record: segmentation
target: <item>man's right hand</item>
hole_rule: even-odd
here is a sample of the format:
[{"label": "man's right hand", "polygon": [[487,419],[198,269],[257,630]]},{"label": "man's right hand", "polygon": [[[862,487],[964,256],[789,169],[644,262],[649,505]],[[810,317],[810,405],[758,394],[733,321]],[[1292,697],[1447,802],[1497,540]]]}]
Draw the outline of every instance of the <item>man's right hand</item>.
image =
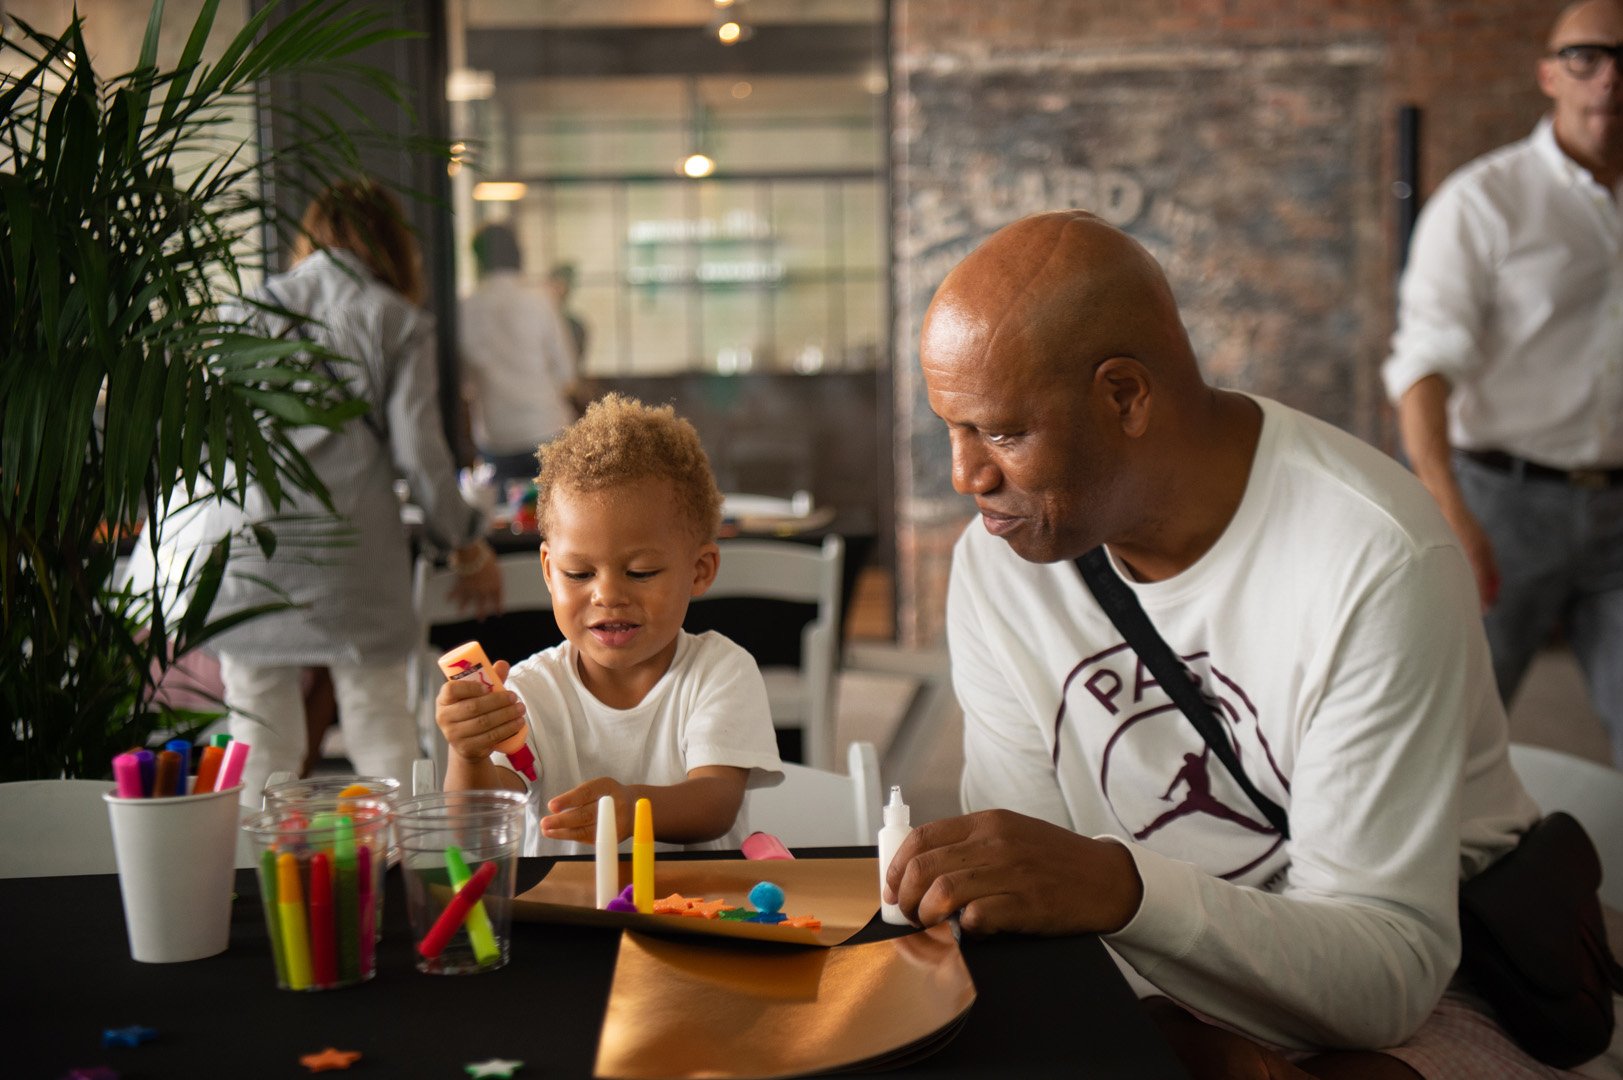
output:
[{"label": "man's right hand", "polygon": [[958,915],[962,929],[973,934],[1020,932],[1050,935],[1117,931],[1136,915],[1144,891],[1133,858],[1122,844],[1082,836],[1054,824],[1005,810],[993,810],[925,824],[912,830],[899,848],[889,868],[885,884],[908,919],[925,927]]},{"label": "man's right hand", "polygon": [[1442,506],[1445,518],[1459,540],[1472,569],[1478,587],[1482,611],[1487,612],[1496,601],[1500,586],[1500,577],[1491,541],[1478,520],[1461,502]]}]

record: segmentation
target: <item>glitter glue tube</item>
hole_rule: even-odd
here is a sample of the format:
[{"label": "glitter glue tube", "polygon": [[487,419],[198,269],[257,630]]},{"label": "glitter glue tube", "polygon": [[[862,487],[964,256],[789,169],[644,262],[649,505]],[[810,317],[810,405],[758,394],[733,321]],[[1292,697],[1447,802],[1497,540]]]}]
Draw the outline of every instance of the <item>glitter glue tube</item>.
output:
[{"label": "glitter glue tube", "polygon": [[[456,647],[440,657],[437,663],[449,681],[475,679],[489,690],[505,690],[504,686],[497,676],[482,647],[477,641],[470,641]],[[494,747],[505,754],[511,764],[531,782],[537,781],[533,755],[528,746],[528,723],[521,731]]]}]

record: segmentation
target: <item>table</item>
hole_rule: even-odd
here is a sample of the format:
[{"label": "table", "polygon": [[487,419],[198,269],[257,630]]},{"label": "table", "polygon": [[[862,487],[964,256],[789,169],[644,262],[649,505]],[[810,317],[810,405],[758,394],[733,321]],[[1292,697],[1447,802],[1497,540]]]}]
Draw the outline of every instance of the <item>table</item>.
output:
[{"label": "table", "polygon": [[[229,949],[220,956],[185,964],[145,965],[129,960],[116,875],[0,879],[0,911],[4,911],[5,972],[0,977],[0,1074],[55,1079],[74,1067],[111,1066],[126,1080],[142,1077],[300,1076],[299,1057],[331,1046],[364,1053],[352,1076],[460,1077],[466,1064],[501,1057],[526,1061],[516,1078],[590,1077],[618,945],[619,931],[515,923],[512,962],[500,971],[469,977],[429,977],[414,970],[399,870],[389,871],[377,977],[366,985],[325,993],[277,991],[254,873],[239,870]],[[927,1077],[1076,1075],[1176,1080],[1186,1076],[1094,936],[1048,939],[1009,936],[965,942],[964,955],[980,994],[960,1032],[937,1053],[889,1075]],[[102,1029],[134,1024],[158,1029],[157,1039],[138,1048],[101,1047]],[[520,889],[533,885],[554,860],[521,859]],[[875,919],[852,943],[904,933]],[[873,856],[872,847],[802,851],[802,856]]]}]

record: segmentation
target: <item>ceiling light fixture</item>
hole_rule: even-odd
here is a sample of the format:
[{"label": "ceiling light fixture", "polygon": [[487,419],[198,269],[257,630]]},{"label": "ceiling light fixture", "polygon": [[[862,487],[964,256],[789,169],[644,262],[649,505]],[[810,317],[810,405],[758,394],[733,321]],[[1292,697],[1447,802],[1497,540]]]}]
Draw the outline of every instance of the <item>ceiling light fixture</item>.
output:
[{"label": "ceiling light fixture", "polygon": [[476,184],[472,191],[472,198],[477,201],[492,202],[512,202],[521,200],[526,195],[527,187],[523,182],[507,182],[485,181]]}]

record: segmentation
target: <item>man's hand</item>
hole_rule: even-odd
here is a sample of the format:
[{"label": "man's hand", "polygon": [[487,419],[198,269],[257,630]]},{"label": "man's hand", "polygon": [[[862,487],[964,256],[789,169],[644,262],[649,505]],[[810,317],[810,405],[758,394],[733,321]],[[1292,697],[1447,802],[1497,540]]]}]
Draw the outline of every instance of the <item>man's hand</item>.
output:
[{"label": "man's hand", "polygon": [[[476,679],[446,680],[441,687],[435,703],[435,722],[445,737],[452,753],[468,762],[484,762],[498,744],[524,729],[525,707],[514,692],[503,690],[488,689]],[[497,677],[505,682],[509,667],[507,661],[496,661],[492,666]]]},{"label": "man's hand", "polygon": [[1462,500],[1452,504],[1442,503],[1444,516],[1460,543],[1473,571],[1479,592],[1483,613],[1487,612],[1496,601],[1500,585],[1500,577],[1491,541],[1474,515],[1467,509]]},{"label": "man's hand", "polygon": [[959,912],[961,928],[970,933],[1021,932],[1051,935],[1118,930],[1134,917],[1142,898],[1142,884],[1130,853],[1120,844],[1087,838],[1053,824],[1004,810],[993,810],[926,824],[913,829],[894,856],[885,885],[910,921],[932,926]]}]

